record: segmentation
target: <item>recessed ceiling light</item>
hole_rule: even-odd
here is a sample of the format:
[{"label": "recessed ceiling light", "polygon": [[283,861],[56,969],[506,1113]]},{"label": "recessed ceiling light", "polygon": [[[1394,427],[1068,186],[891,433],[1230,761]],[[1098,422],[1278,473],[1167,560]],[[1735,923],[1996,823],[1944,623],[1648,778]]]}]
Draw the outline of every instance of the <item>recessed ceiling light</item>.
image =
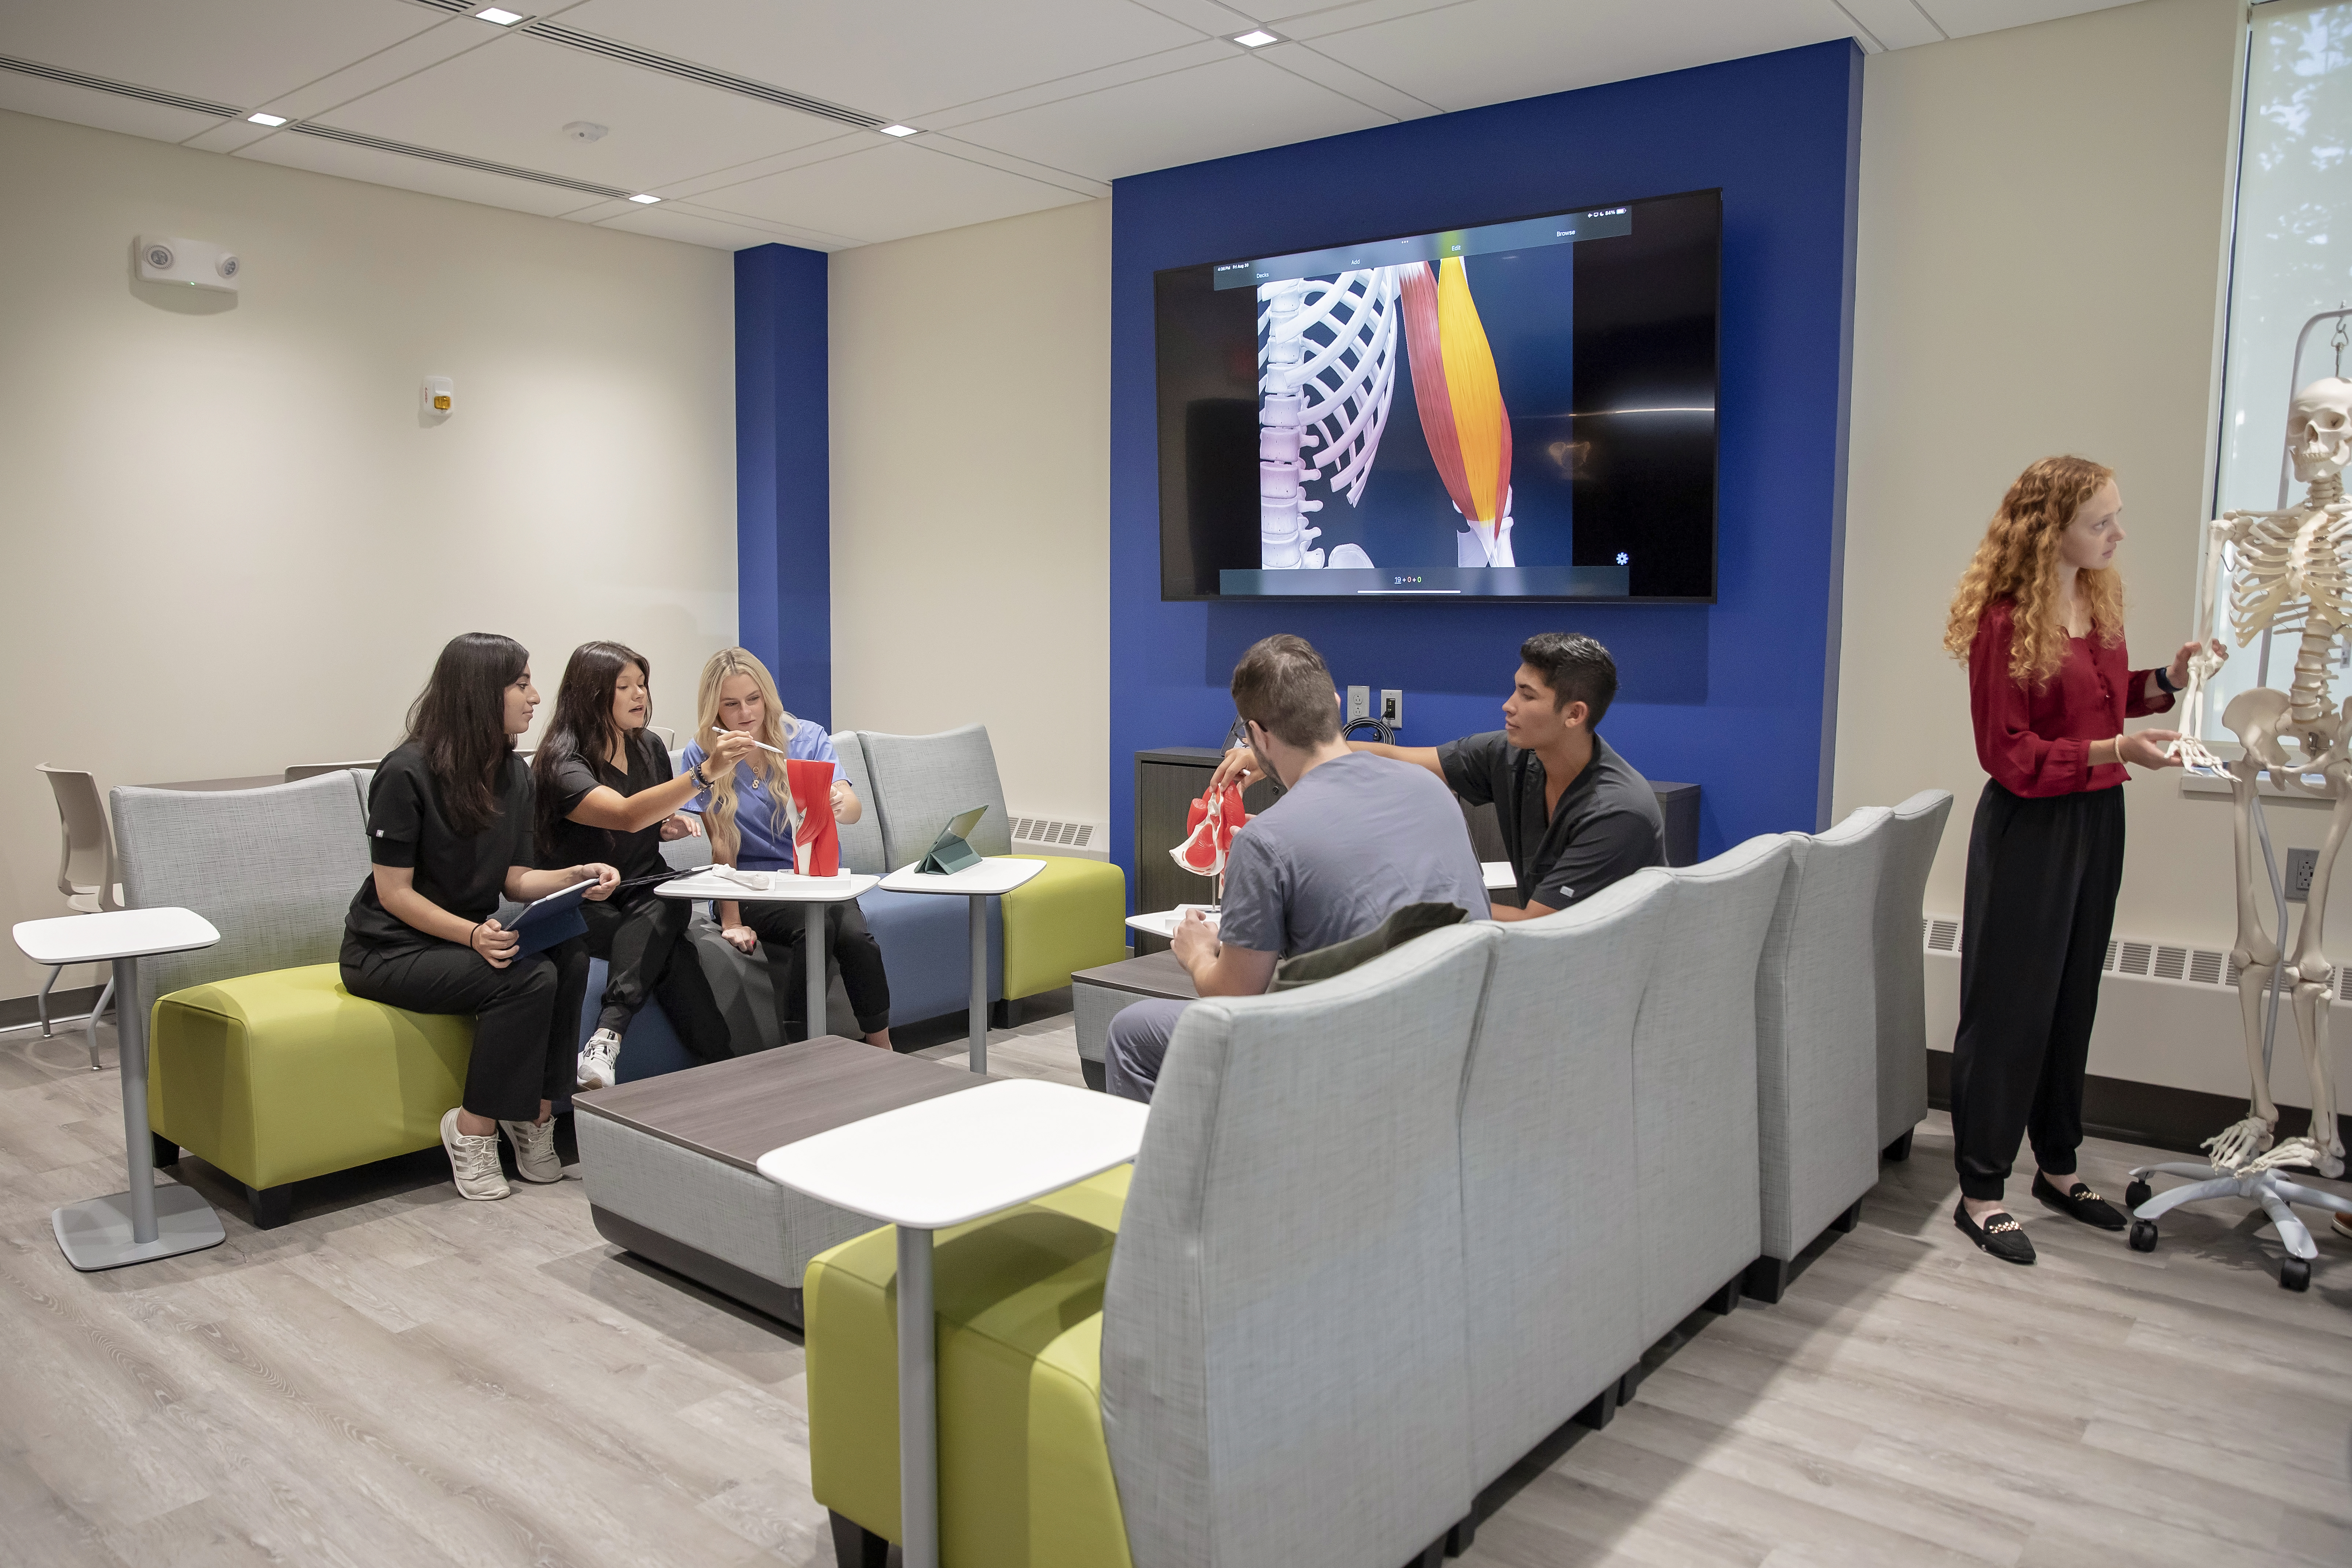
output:
[{"label": "recessed ceiling light", "polygon": [[894,137],[904,137],[919,133],[919,128],[895,123],[878,128],[881,133]]},{"label": "recessed ceiling light", "polygon": [[268,127],[278,127],[289,123],[288,118],[264,112],[257,112],[247,117],[249,122]]},{"label": "recessed ceiling light", "polygon": [[659,203],[663,198],[648,194],[635,194],[627,198],[634,203],[643,205],[652,205]]},{"label": "recessed ceiling light", "polygon": [[1255,49],[1281,40],[1278,36],[1261,27],[1234,37],[1231,40],[1246,47]]},{"label": "recessed ceiling light", "polygon": [[510,26],[523,19],[521,15],[495,6],[488,6],[471,14],[478,18],[502,26]]}]

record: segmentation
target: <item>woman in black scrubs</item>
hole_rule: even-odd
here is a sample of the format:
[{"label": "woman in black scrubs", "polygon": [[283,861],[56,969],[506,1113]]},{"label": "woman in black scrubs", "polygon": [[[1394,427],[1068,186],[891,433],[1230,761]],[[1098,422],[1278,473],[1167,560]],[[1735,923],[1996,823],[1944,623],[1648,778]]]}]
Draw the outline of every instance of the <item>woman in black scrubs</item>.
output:
[{"label": "woman in black scrubs", "polygon": [[508,637],[476,632],[446,644],[407,719],[408,738],[383,761],[371,784],[368,820],[372,874],[352,902],[341,957],[341,978],[351,994],[417,1013],[473,1013],[477,1026],[460,1105],[444,1114],[440,1131],[462,1196],[485,1200],[509,1196],[497,1152],[497,1131],[505,1128],[524,1180],[560,1182],[562,1169],[554,1147],[551,1101],[569,1090],[586,953],[580,938],[538,954],[517,956],[518,936],[493,918],[501,896],[527,902],[593,878],[588,900],[606,899],[620,879],[611,865],[591,862],[550,870],[533,869],[531,778],[513,742],[529,729],[538,700],[525,649]]},{"label": "woman in black scrubs", "polygon": [[[598,860],[612,863],[627,881],[659,877],[667,869],[659,843],[700,832],[699,822],[677,810],[697,796],[708,773],[674,774],[669,755],[649,731],[649,660],[622,644],[595,640],[572,654],[559,689],[555,715],[531,762],[538,848],[548,863]],[[587,952],[609,961],[598,1026],[578,1055],[575,1081],[583,1090],[614,1085],[623,1034],[652,994],[687,1045],[708,1060],[731,1054],[725,1019],[688,939],[692,904],[661,897],[648,884],[624,888],[619,896],[585,907]],[[709,773],[729,770],[754,749],[750,737],[729,734],[716,742]]]}]

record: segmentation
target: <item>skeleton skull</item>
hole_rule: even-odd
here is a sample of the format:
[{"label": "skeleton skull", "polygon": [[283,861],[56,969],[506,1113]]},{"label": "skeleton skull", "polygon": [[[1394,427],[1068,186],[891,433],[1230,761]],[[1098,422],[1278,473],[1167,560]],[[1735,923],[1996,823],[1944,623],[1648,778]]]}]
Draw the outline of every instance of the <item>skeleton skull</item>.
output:
[{"label": "skeleton skull", "polygon": [[2291,405],[2287,437],[2296,481],[2308,484],[2352,467],[2352,381],[2332,376],[2314,382],[2297,393]]}]

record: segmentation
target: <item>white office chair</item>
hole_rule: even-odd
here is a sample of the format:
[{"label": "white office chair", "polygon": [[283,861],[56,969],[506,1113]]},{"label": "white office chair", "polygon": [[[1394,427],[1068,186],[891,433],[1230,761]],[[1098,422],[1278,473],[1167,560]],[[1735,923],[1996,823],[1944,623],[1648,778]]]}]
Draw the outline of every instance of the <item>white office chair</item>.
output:
[{"label": "white office chair", "polygon": [[673,751],[677,750],[676,736],[676,731],[670,727],[648,724],[645,727],[655,736],[660,740],[665,750]]},{"label": "white office chair", "polygon": [[[50,784],[60,816],[61,855],[58,883],[71,912],[81,913],[119,910],[125,907],[105,811],[92,773],[39,764],[37,769]],[[87,1037],[91,1071],[102,1067],[95,1035],[96,1023],[112,997],[110,976],[88,1018]],[[52,1036],[47,1000],[62,969],[53,966],[39,991],[37,1005],[45,1038]]]}]

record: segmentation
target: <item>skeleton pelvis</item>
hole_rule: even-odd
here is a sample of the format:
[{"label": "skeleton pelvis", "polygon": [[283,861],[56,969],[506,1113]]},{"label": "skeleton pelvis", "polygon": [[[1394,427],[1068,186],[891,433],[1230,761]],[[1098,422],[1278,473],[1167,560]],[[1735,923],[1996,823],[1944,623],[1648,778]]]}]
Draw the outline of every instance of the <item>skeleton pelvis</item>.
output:
[{"label": "skeleton pelvis", "polygon": [[2248,757],[2258,759],[2263,765],[2284,769],[2290,762],[2276,739],[2286,725],[2292,698],[2287,693],[2269,688],[2253,688],[2239,693],[2228,705],[2222,715],[2222,724],[2240,739]]}]

